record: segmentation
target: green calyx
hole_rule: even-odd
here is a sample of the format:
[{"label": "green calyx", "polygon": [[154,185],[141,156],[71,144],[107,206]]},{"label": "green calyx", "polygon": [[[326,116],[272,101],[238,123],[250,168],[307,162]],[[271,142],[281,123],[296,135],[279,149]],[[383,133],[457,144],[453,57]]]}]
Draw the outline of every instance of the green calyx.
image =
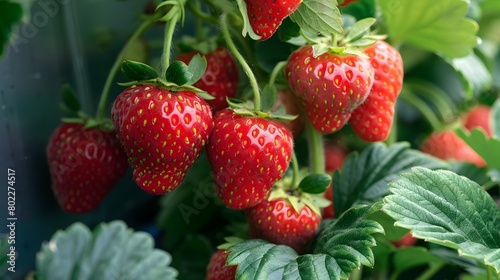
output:
[{"label": "green calyx", "polygon": [[161,78],[157,71],[148,65],[143,63],[128,60],[122,61],[121,69],[124,74],[133,81],[123,83],[119,83],[119,85],[128,87],[133,86],[151,84],[165,89],[174,92],[185,90],[191,91],[196,93],[201,97],[207,100],[211,100],[215,98],[206,92],[192,85],[201,78],[206,71],[207,63],[206,58],[201,56],[198,54],[192,58],[188,65],[180,61],[176,61],[169,65],[165,73],[165,79]]}]

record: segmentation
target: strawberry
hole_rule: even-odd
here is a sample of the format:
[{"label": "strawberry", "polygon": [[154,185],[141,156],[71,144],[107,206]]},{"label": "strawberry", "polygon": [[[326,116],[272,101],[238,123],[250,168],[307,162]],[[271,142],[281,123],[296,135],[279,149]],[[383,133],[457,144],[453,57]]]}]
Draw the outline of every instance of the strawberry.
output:
[{"label": "strawberry", "polygon": [[[348,152],[347,152],[346,148],[339,144],[334,142],[329,141],[325,143],[324,151],[325,155],[325,168],[326,172],[331,174],[336,170],[341,169],[343,163]],[[324,219],[330,218],[331,219],[335,218],[334,205],[332,204],[323,209],[322,214]],[[333,203],[333,182],[324,193],[324,197]]]},{"label": "strawberry", "polygon": [[301,114],[299,105],[294,95],[291,91],[283,89],[279,89],[278,92],[277,101],[271,110],[272,111],[276,111],[280,106],[284,106],[286,114],[293,116],[297,116],[297,118],[291,121],[282,121],[289,129],[292,132],[294,137],[296,137],[302,133],[304,129],[305,125],[304,119],[303,119]]},{"label": "strawberry", "polygon": [[409,232],[400,239],[396,241],[392,242],[396,247],[410,247],[414,245],[418,240],[414,237],[413,237],[411,233]]},{"label": "strawberry", "polygon": [[448,160],[465,161],[473,163],[481,167],[486,165],[485,161],[469,146],[459,137],[451,130],[447,130],[439,132],[435,132],[428,137],[422,144],[420,148],[422,152],[432,155],[436,157],[444,160]]},{"label": "strawberry", "polygon": [[65,123],[56,128],[51,136],[46,150],[50,171],[53,191],[61,207],[66,211],[72,213],[85,213],[96,209],[103,199],[123,176],[127,169],[127,159],[124,151],[114,132],[102,130],[98,128],[84,128],[84,124],[74,123]]},{"label": "strawberry", "polygon": [[257,117],[241,116],[228,109],[218,112],[214,119],[214,128],[211,134],[207,148],[207,154],[214,176],[218,197],[231,209],[244,209],[255,205],[266,198],[273,184],[278,180],[282,178],[290,163],[293,147],[293,138],[291,132],[281,123],[271,120]]},{"label": "strawberry", "polygon": [[266,200],[259,204],[249,209],[245,210],[246,215],[249,225],[251,238],[260,238],[276,244],[281,244],[290,246],[299,253],[303,253],[314,239],[319,229],[321,219],[317,214],[312,211],[310,207],[305,205],[298,213],[293,206],[284,199],[280,198],[270,201]]},{"label": "strawberry", "polygon": [[217,250],[211,257],[209,263],[206,270],[206,275],[205,280],[234,280],[235,278],[237,266],[226,266],[226,263],[229,252],[225,252],[224,250]]},{"label": "strawberry", "polygon": [[136,85],[128,88],[121,93],[114,102],[112,110],[112,119],[126,151],[129,162],[133,169],[133,177],[139,187],[151,194],[163,194],[174,190],[183,180],[189,168],[200,154],[207,141],[213,125],[210,108],[204,100],[192,91],[182,90],[175,92],[153,85]]},{"label": "strawberry", "polygon": [[485,131],[487,135],[491,137],[492,133],[491,116],[491,108],[487,106],[483,105],[479,105],[474,107],[464,116],[463,121],[463,126],[468,130],[472,130],[473,128],[480,127]]},{"label": "strawberry", "polygon": [[403,78],[403,63],[401,55],[397,50],[387,43],[383,41],[378,41],[364,50],[365,53],[370,57],[370,61],[375,73],[375,79],[373,86],[369,95],[365,102],[355,109],[350,120],[351,125],[356,134],[360,136],[363,140],[371,142],[383,141],[388,138],[394,118],[394,108],[395,102],[402,88]]},{"label": "strawberry", "polygon": [[283,20],[293,13],[298,8],[302,1],[303,0],[245,0],[247,13],[248,18],[252,29],[256,35],[261,36],[260,41],[268,40],[276,31],[281,24]]},{"label": "strawberry", "polygon": [[[216,98],[212,100],[207,100],[207,102],[211,107],[214,113],[227,107],[226,97],[235,97],[237,92],[239,80],[239,76],[235,61],[227,49],[219,46],[216,50],[205,55],[207,62],[207,68],[204,74],[194,85],[194,86],[207,92]],[[182,61],[188,64],[190,60],[199,52],[194,51],[186,53],[178,55],[178,60]]]},{"label": "strawberry", "polygon": [[344,7],[352,3],[358,1],[356,0],[345,0],[340,4],[338,5]]},{"label": "strawberry", "polygon": [[289,86],[298,97],[306,113],[307,117],[314,128],[323,134],[329,134],[337,131],[344,126],[349,119],[353,110],[366,100],[373,84],[374,76],[373,70],[367,58],[361,56],[338,54],[326,52],[314,58],[312,46],[306,45],[293,52],[290,56],[285,70]]}]

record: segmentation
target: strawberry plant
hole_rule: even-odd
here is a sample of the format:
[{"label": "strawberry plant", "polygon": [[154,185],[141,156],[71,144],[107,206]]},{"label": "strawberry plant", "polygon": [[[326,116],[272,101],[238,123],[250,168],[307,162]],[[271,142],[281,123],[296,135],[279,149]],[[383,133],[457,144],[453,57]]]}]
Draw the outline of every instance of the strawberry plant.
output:
[{"label": "strawberry plant", "polygon": [[[159,203],[147,215],[155,222],[150,233],[132,232],[123,221],[99,224],[93,232],[79,221],[41,246],[32,275],[35,279],[440,279],[500,279],[500,210],[498,206],[500,185],[500,77],[499,2],[495,0],[359,0],[355,1],[315,0],[285,1],[257,0],[156,0],[145,3],[136,27],[110,67],[93,117],[83,110],[69,85],[62,88],[62,107],[68,116],[55,126],[46,148],[53,195],[59,203],[58,211],[68,212],[78,221],[83,213],[91,215],[106,205],[112,189],[120,189],[119,179],[129,182]],[[12,11],[0,27],[7,38],[25,10],[14,1],[0,0],[0,6]],[[150,51],[136,50],[137,46],[146,46]],[[114,91],[113,83],[123,88]]]}]

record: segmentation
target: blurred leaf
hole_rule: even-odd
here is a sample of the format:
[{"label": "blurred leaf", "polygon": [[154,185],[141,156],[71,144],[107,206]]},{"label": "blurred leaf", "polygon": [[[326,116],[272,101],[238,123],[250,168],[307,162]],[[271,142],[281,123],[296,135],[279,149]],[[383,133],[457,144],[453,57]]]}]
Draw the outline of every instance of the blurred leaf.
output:
[{"label": "blurred leaf", "polygon": [[205,237],[201,235],[188,235],[185,240],[176,250],[172,252],[172,267],[176,268],[179,272],[178,280],[204,279],[205,275],[206,267],[210,259],[212,252],[210,241]]},{"label": "blurred leaf", "polygon": [[290,15],[290,19],[299,25],[304,32],[315,34],[319,33],[326,36],[329,36],[333,34],[340,34],[343,32],[341,15],[335,1],[309,0],[304,0],[302,2],[294,13]]},{"label": "blurred leaf", "polygon": [[114,279],[118,278],[137,279],[176,279],[177,271],[169,266],[172,257],[166,252],[155,248],[153,239],[149,234],[142,232],[135,232],[127,227],[123,221],[114,221],[109,223],[102,223],[92,232],[83,224],[79,222],[73,224],[65,230],[59,230],[54,234],[49,242],[43,244],[36,258],[37,280],[66,279]]},{"label": "blurred leaf", "polygon": [[276,86],[272,85],[266,84],[263,89],[261,95],[261,111],[264,112],[269,112],[274,106],[277,100],[278,95]]},{"label": "blurred leaf", "polygon": [[484,167],[479,167],[473,163],[461,161],[462,162],[451,162],[451,171],[459,175],[464,176],[482,186],[490,182],[491,180],[488,174],[488,169]]},{"label": "blurred leaf", "polygon": [[442,0],[438,1],[432,0],[406,1],[394,0],[377,0],[382,14],[383,21],[387,27],[391,41],[399,44],[404,43],[410,44],[429,51],[439,53],[447,57],[454,58],[462,57],[470,54],[477,43],[476,33],[478,29],[477,23],[465,17],[468,11],[468,1],[464,0]]},{"label": "blurred leaf", "polygon": [[75,91],[70,85],[66,84],[62,87],[61,93],[62,97],[63,105],[67,110],[73,113],[77,113],[81,109],[80,104]]},{"label": "blurred leaf", "polygon": [[421,247],[408,247],[399,249],[394,252],[393,261],[394,273],[399,274],[409,269],[424,265],[428,265],[432,266],[437,265],[441,265],[445,263],[444,260],[429,252],[427,248]]},{"label": "blurred leaf", "polygon": [[16,24],[20,22],[23,17],[23,7],[18,3],[14,3],[13,1],[5,0],[0,0],[0,58],[3,56],[5,48],[8,44],[12,34],[12,29]]},{"label": "blurred leaf", "polygon": [[378,211],[369,216],[368,219],[373,220],[379,223],[384,229],[385,234],[383,238],[389,241],[396,241],[400,239],[408,233],[408,229],[400,227],[394,226],[395,221],[396,220],[391,217],[385,213],[381,211]]},{"label": "blurred leaf", "polygon": [[358,206],[353,208],[321,230],[318,236],[318,242],[315,246],[314,254],[298,255],[292,248],[282,245],[276,245],[260,239],[247,240],[232,246],[227,249],[230,253],[227,260],[228,265],[238,265],[235,279],[302,279],[306,280],[313,279],[346,279],[352,271],[361,265],[373,265],[374,259],[370,248],[375,246],[375,241],[371,234],[384,232],[382,228],[377,222],[365,220],[366,216],[380,209],[381,204],[370,207]]},{"label": "blurred leaf", "polygon": [[488,138],[483,130],[478,128],[474,128],[469,132],[467,132],[461,128],[454,131],[461,138],[480,156],[484,159],[488,167],[494,169],[500,169],[500,157],[498,156],[500,153],[500,139],[492,138]]},{"label": "blurred leaf", "polygon": [[466,92],[466,96],[469,98],[476,96],[485,89],[491,86],[492,80],[492,76],[480,58],[476,54],[472,53],[462,58],[457,58],[449,60],[450,65],[455,69],[460,76],[463,82]]},{"label": "blurred leaf", "polygon": [[494,103],[491,109],[491,125],[493,137],[500,139],[500,99],[497,99]]},{"label": "blurred leaf", "polygon": [[288,17],[283,20],[283,21],[281,25],[278,30],[278,35],[280,40],[283,41],[287,41],[292,38],[299,36],[300,36],[300,27],[295,23]]},{"label": "blurred leaf", "polygon": [[427,241],[453,248],[458,250],[460,255],[481,261],[500,272],[500,210],[490,195],[476,183],[466,178],[449,171],[443,170],[434,171],[421,167],[414,167],[411,173],[401,174],[402,178],[390,183],[392,194],[384,199],[385,204],[383,210],[397,220],[396,225],[410,229],[414,237],[423,239]]},{"label": "blurred leaf", "polygon": [[473,259],[463,257],[458,254],[456,250],[442,246],[438,245],[433,245],[438,248],[430,248],[429,252],[438,257],[448,262],[448,263],[462,267],[467,271],[473,275],[478,275],[482,274],[486,272],[484,265],[478,263],[478,261]]},{"label": "blurred leaf", "polygon": [[382,143],[375,143],[364,149],[361,154],[352,153],[346,159],[341,170],[335,172],[333,178],[334,201],[335,213],[340,214],[348,209],[353,205],[364,203],[370,204],[380,200],[388,193],[388,183],[397,178],[402,172],[407,172],[414,166],[424,166],[433,169],[445,169],[449,168],[448,164],[435,158],[416,150],[409,149],[409,143],[397,143],[389,147]]}]

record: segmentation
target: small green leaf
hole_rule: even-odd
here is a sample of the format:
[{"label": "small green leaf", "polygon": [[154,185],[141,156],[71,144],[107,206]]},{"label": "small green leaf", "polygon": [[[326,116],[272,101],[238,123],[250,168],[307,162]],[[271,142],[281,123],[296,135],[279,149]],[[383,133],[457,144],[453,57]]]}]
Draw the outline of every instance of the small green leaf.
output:
[{"label": "small green leaf", "polygon": [[482,91],[490,86],[492,82],[492,76],[486,67],[481,59],[476,55],[476,54],[472,53],[467,56],[461,58],[457,58],[449,60],[449,64],[455,69],[460,76],[464,85],[466,92],[468,98],[473,98],[471,97],[476,96]]},{"label": "small green leaf", "polygon": [[20,4],[11,2],[13,1],[4,0],[0,0],[0,57],[2,57],[4,53],[4,50],[8,43],[11,37],[12,29],[16,24],[20,22],[23,17],[23,8]]},{"label": "small green leaf", "polygon": [[255,40],[259,40],[262,36],[256,34],[252,28],[248,14],[247,9],[247,5],[245,0],[237,0],[237,3],[241,14],[243,19],[243,23],[242,36],[246,37],[247,33],[249,35],[251,39]]},{"label": "small green leaf", "polygon": [[355,41],[359,39],[364,35],[370,32],[370,28],[375,24],[376,20],[375,18],[366,18],[358,21],[348,29],[347,34],[344,41],[351,42]]},{"label": "small green leaf", "polygon": [[264,112],[269,112],[274,106],[277,100],[278,95],[276,86],[267,84],[268,85],[265,85],[261,93],[261,111]]},{"label": "small green leaf", "polygon": [[332,180],[331,176],[327,174],[323,173],[318,173],[314,174],[311,174],[305,177],[299,184],[299,189],[300,189],[304,192],[313,194],[317,194],[325,192],[329,185],[331,184]]},{"label": "small green leaf", "polygon": [[491,109],[491,118],[490,116],[491,121],[491,125],[493,137],[500,139],[500,99],[497,99],[494,103]]},{"label": "small green leaf", "polygon": [[207,62],[206,57],[203,56],[203,58],[200,54],[196,54],[191,60],[188,65],[188,73],[192,73],[192,77],[190,79],[186,84],[188,85],[192,85],[198,81],[205,73],[207,66]]},{"label": "small green leaf", "polygon": [[181,61],[176,61],[172,63],[171,63],[167,69],[166,72],[165,79],[169,82],[171,82],[178,85],[184,85],[188,83],[188,81],[190,81],[193,76],[193,74],[189,72],[188,66],[183,62]]},{"label": "small green leaf", "polygon": [[59,230],[54,234],[49,242],[43,244],[36,258],[37,279],[41,280],[58,279],[113,279],[118,275],[128,279],[176,279],[177,271],[169,266],[172,257],[166,252],[155,248],[153,238],[148,234],[141,232],[134,232],[121,221],[114,221],[109,223],[102,223],[92,232],[83,224],[79,222],[73,224],[65,230]]},{"label": "small green leaf", "polygon": [[371,203],[381,200],[388,192],[388,183],[393,180],[398,178],[402,172],[408,172],[412,166],[424,166],[433,169],[446,169],[450,167],[446,163],[419,151],[410,149],[408,143],[398,143],[394,144],[389,147],[382,143],[375,143],[364,149],[360,155],[354,153],[348,156],[345,161],[341,170],[335,172],[333,177],[334,193],[334,201],[335,213],[340,214],[348,209],[353,205],[361,203]]},{"label": "small green leaf", "polygon": [[283,20],[281,25],[279,29],[278,30],[278,35],[280,40],[284,42],[285,42],[293,38],[300,36],[300,27],[295,23],[288,17]]},{"label": "small green leaf", "polygon": [[453,58],[462,57],[470,54],[472,50],[477,44],[476,34],[478,30],[478,24],[470,19],[466,18],[469,4],[467,0],[442,0],[438,1],[432,0],[407,1],[395,0],[378,0],[378,5],[382,14],[382,20],[388,30],[391,41],[397,44],[406,43],[433,52],[439,53],[447,57]]},{"label": "small green leaf", "polygon": [[452,248],[457,249],[460,255],[481,261],[495,269],[497,273],[500,272],[500,211],[497,205],[490,195],[474,182],[450,171],[442,170],[434,171],[421,167],[414,167],[411,173],[401,174],[402,178],[390,183],[392,194],[384,199],[385,205],[382,210],[397,220],[396,225],[410,229],[415,237]]},{"label": "small green leaf", "polygon": [[128,60],[124,60],[121,65],[121,69],[124,74],[129,78],[135,81],[138,81],[154,79],[160,76],[158,74],[153,68],[146,64],[140,62]]},{"label": "small green leaf", "polygon": [[63,105],[66,109],[73,113],[77,113],[81,108],[79,101],[74,90],[70,85],[66,84],[62,86],[61,94],[62,96]]},{"label": "small green leaf", "polygon": [[319,33],[326,36],[329,36],[333,34],[342,34],[343,31],[340,11],[337,6],[335,1],[311,0],[303,0],[295,12],[290,15],[290,19],[299,25],[302,30],[308,33],[317,34]]},{"label": "small green leaf", "polygon": [[480,156],[484,159],[488,167],[489,168],[500,169],[500,157],[498,156],[500,153],[500,139],[488,137],[482,129],[476,128],[472,129],[468,134],[465,130],[461,128],[454,131],[461,138]]}]

